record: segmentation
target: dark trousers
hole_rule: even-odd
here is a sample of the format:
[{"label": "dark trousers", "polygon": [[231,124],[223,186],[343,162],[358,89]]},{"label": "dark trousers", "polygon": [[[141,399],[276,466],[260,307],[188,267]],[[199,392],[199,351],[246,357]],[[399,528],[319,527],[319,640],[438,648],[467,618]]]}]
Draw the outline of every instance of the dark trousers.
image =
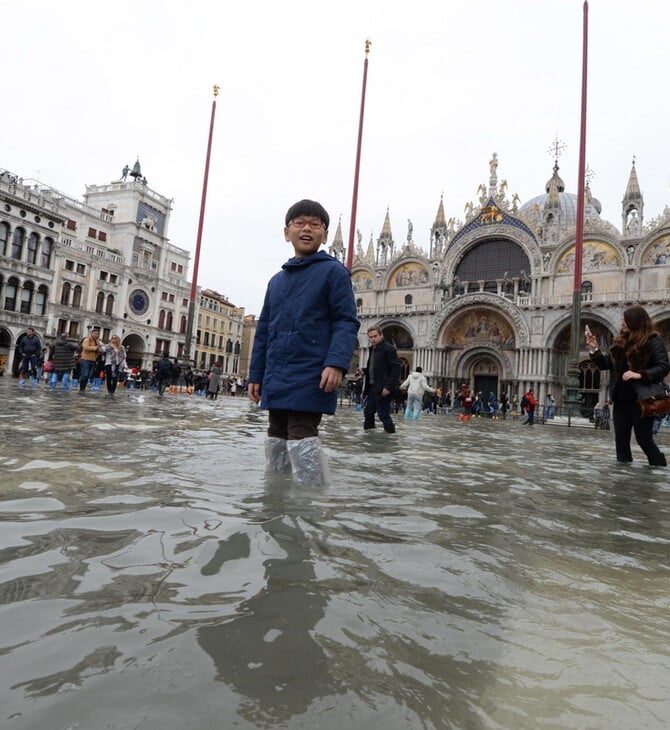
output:
[{"label": "dark trousers", "polygon": [[318,436],[318,426],[322,418],[322,414],[317,412],[309,412],[279,409],[269,409],[269,423],[267,432],[268,436],[291,440],[298,440]]},{"label": "dark trousers", "polygon": [[20,362],[19,371],[19,375],[24,378],[26,374],[31,376],[36,377],[37,373],[37,354],[33,355],[23,355]]},{"label": "dark trousers", "polygon": [[375,428],[375,414],[378,416],[383,425],[385,431],[392,433],[396,430],[392,419],[390,415],[391,395],[382,396],[380,391],[372,387],[367,395],[364,411],[364,429]]},{"label": "dark trousers", "polygon": [[656,445],[653,439],[653,433],[654,417],[643,418],[637,401],[616,401],[613,408],[613,421],[615,434],[616,456],[618,461],[627,462],[632,462],[633,460],[630,444],[631,432],[634,432],[637,443],[644,452],[650,465],[666,466],[666,461],[665,457]]},{"label": "dark trousers", "polygon": [[107,390],[109,394],[114,394],[116,390],[118,382],[118,366],[113,365],[105,365],[105,379]]}]

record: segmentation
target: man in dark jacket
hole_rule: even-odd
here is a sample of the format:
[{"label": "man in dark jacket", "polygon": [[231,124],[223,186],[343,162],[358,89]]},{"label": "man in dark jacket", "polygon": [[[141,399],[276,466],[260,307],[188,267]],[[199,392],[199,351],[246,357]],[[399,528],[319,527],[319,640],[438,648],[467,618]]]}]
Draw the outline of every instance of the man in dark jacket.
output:
[{"label": "man in dark jacket", "polygon": [[375,428],[375,412],[382,423],[385,431],[389,433],[395,433],[395,426],[390,415],[390,409],[391,399],[397,394],[400,372],[400,362],[395,347],[385,340],[380,327],[372,326],[367,333],[371,346],[367,367],[364,370],[366,378],[364,393],[367,397],[364,412],[364,429],[370,429]]},{"label": "man in dark jacket", "polygon": [[26,333],[21,340],[19,347],[21,358],[19,369],[19,385],[25,385],[26,372],[34,379],[37,386],[37,367],[38,359],[42,349],[40,340],[31,327],[28,327]]},{"label": "man in dark jacket", "polygon": [[65,333],[61,333],[55,343],[54,342],[51,358],[53,366],[49,381],[50,389],[55,389],[59,380],[62,380],[62,389],[69,390],[71,372],[74,366],[77,347],[75,342],[69,341]]}]

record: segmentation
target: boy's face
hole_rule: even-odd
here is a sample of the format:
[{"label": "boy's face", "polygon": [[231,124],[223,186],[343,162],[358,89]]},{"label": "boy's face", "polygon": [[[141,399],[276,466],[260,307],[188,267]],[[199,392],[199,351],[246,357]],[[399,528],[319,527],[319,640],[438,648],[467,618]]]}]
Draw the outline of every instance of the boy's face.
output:
[{"label": "boy's face", "polygon": [[285,240],[293,245],[296,258],[303,258],[309,256],[318,250],[322,244],[326,242],[328,233],[323,223],[320,218],[312,216],[301,215],[290,221],[288,225],[284,230]]}]

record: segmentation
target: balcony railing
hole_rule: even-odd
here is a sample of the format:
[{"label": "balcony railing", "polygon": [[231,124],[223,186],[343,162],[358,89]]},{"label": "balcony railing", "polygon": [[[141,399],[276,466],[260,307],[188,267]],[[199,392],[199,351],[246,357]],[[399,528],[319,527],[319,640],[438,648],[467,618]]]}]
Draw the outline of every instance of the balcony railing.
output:
[{"label": "balcony railing", "polygon": [[[581,297],[582,305],[587,308],[616,304],[621,304],[670,301],[670,288],[662,289],[648,289],[592,293],[594,292],[583,293]],[[519,295],[513,296],[492,294],[493,297],[499,296],[512,302],[521,309],[554,308],[571,308],[573,299],[572,294],[543,296]],[[416,314],[437,312],[441,307],[436,304],[418,304],[407,305],[401,304],[382,307],[359,307],[357,311],[359,316],[378,316],[395,315],[412,313]],[[467,294],[451,296],[451,301]]]}]

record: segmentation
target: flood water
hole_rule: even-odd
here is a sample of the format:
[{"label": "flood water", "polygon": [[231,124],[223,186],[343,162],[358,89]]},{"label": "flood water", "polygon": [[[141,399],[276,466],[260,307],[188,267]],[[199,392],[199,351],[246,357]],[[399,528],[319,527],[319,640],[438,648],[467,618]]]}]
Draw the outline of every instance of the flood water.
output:
[{"label": "flood water", "polygon": [[[611,432],[484,420],[466,423],[441,415],[398,423],[398,434],[363,433],[361,415],[346,407],[323,421],[322,437],[330,462],[333,484],[321,493],[292,487],[289,482],[265,482],[263,471],[264,414],[244,399],[146,395],[142,403],[122,390],[117,398],[19,388],[14,379],[0,378],[0,723],[2,730],[167,730],[227,728],[413,729],[666,728],[670,725],[670,469],[649,468],[636,445],[634,465],[616,467]],[[670,435],[662,434],[660,444],[670,453]]]}]

